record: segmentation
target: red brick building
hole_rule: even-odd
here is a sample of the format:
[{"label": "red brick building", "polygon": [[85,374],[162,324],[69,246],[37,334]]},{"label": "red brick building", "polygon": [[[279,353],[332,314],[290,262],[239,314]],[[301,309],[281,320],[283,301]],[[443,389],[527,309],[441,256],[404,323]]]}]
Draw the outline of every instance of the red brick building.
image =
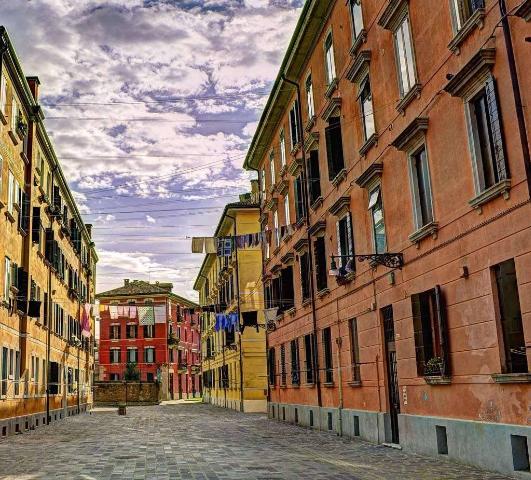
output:
[{"label": "red brick building", "polygon": [[531,171],[527,133],[531,120],[527,106],[531,100],[531,60],[529,42],[531,2],[519,0],[365,0],[335,1],[307,0],[246,158],[245,167],[258,171],[261,180],[263,229],[272,232],[271,244],[264,247],[264,279],[266,303],[279,308],[277,320],[269,326],[269,415],[278,419],[383,443],[398,443],[406,450],[448,457],[502,472],[529,471],[531,375]]},{"label": "red brick building", "polygon": [[116,381],[125,380],[127,364],[135,364],[140,381],[150,382],[157,381],[161,382],[164,399],[188,398],[200,395],[201,388],[200,377],[200,326],[195,313],[196,304],[172,293],[173,284],[169,283],[153,283],[137,280],[130,281],[126,279],[123,286],[96,295],[100,305],[99,370],[99,381]]}]

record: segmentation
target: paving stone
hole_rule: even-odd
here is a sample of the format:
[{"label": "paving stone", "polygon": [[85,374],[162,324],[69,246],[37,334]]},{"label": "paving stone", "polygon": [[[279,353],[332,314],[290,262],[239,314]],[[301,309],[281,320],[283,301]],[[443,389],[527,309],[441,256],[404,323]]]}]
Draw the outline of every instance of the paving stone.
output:
[{"label": "paving stone", "polygon": [[203,404],[178,404],[144,407],[128,407],[126,416],[97,414],[69,417],[48,427],[0,440],[0,478],[12,480],[76,479],[245,480],[349,479],[360,480],[462,479],[473,480],[500,480],[508,477],[482,471],[439,459],[428,458],[356,440],[342,439],[328,433],[314,431],[270,420],[262,415],[246,415]]}]

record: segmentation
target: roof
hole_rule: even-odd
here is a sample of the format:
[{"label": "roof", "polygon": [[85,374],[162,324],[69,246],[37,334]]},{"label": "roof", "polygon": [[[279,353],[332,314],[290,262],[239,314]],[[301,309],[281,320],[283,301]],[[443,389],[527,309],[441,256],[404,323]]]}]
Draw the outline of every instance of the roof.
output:
[{"label": "roof", "polygon": [[308,53],[315,45],[315,41],[324,26],[331,8],[335,2],[334,0],[306,0],[294,32],[280,67],[279,71],[248,151],[243,168],[249,170],[257,170],[260,161],[269,145],[269,141],[285,111],[285,107],[296,92],[293,86],[284,85],[284,76],[293,80],[298,79],[308,60]]},{"label": "roof", "polygon": [[102,299],[120,296],[160,295],[166,295],[184,305],[190,307],[194,307],[199,306],[194,302],[171,292],[172,284],[164,283],[152,283],[141,280],[132,280],[120,287],[107,291],[96,294],[96,299]]}]

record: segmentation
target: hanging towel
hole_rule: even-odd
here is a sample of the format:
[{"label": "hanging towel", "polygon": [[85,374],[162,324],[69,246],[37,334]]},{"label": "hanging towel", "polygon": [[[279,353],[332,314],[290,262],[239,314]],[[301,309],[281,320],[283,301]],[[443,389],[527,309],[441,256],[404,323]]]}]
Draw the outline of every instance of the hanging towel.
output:
[{"label": "hanging towel", "polygon": [[85,337],[90,337],[90,313],[91,305],[87,303],[83,306],[82,312],[81,331],[81,335]]},{"label": "hanging towel", "polygon": [[258,312],[256,311],[251,311],[249,312],[242,312],[243,321],[243,325],[241,329],[242,334],[246,326],[252,326],[256,327],[256,331],[258,332],[259,331],[258,320]]},{"label": "hanging towel", "polygon": [[205,253],[210,254],[215,254],[217,251],[216,238],[212,237],[206,237],[205,240]]},{"label": "hanging towel", "polygon": [[110,305],[109,308],[110,317],[113,321],[114,320],[118,319],[118,306],[114,305]]},{"label": "hanging towel", "polygon": [[164,305],[158,305],[154,307],[154,317],[155,323],[166,323],[167,318],[166,311],[166,306]]},{"label": "hanging towel", "polygon": [[125,315],[125,307],[123,306],[118,306],[118,316],[120,317],[124,317]]},{"label": "hanging towel", "polygon": [[219,313],[215,315],[215,324],[214,328],[217,333],[221,328],[222,318],[224,315]]},{"label": "hanging towel", "polygon": [[137,316],[137,307],[135,306],[130,306],[129,309],[129,318],[131,319],[135,319]]},{"label": "hanging towel", "polygon": [[204,248],[205,238],[203,237],[193,237],[192,240],[192,253],[201,253],[201,255],[204,251]]},{"label": "hanging towel", "polygon": [[276,320],[278,309],[278,308],[274,307],[276,308],[271,308],[264,310],[265,317],[266,321],[266,323],[275,322]]},{"label": "hanging towel", "polygon": [[152,325],[155,323],[153,306],[138,306],[137,309],[139,320],[139,324],[142,325]]},{"label": "hanging towel", "polygon": [[40,318],[41,302],[39,301],[30,300],[28,303],[28,317],[33,318]]}]

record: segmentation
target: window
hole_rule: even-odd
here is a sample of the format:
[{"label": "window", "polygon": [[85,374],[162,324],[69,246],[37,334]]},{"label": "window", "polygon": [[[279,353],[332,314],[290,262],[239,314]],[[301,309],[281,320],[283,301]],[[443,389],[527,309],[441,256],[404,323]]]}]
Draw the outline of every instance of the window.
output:
[{"label": "window", "polygon": [[303,302],[307,301],[310,297],[310,275],[309,258],[309,254],[306,252],[299,256],[299,260],[301,280],[301,286],[302,300]]},{"label": "window", "polygon": [[149,382],[153,382],[154,380],[154,374],[151,372],[147,372],[146,375],[146,381]]},{"label": "window", "polygon": [[291,224],[290,210],[289,199],[289,194],[288,192],[284,198],[284,206],[285,220],[285,224],[286,226]]},{"label": "window", "polygon": [[359,93],[359,98],[362,120],[364,137],[364,141],[368,140],[376,133],[373,108],[371,87],[368,75],[360,84]]},{"label": "window", "polygon": [[117,373],[111,373],[110,376],[110,381],[119,381],[120,379],[120,375]]},{"label": "window", "polygon": [[452,0],[453,14],[456,30],[459,31],[465,24],[470,17],[478,10],[484,8],[484,0]]},{"label": "window", "polygon": [[310,205],[313,205],[321,196],[320,173],[319,162],[319,158],[318,149],[310,150],[308,165],[309,185],[310,201]]},{"label": "window", "polygon": [[362,32],[363,28],[363,21],[361,4],[361,0],[349,0],[351,20],[352,22],[353,35],[353,39],[356,40]]},{"label": "window", "polygon": [[352,381],[360,381],[360,367],[359,346],[357,320],[358,319],[354,318],[349,321],[349,327],[350,347],[351,353],[352,375]]},{"label": "window", "polygon": [[308,334],[304,336],[305,361],[306,379],[306,383],[310,384],[314,383],[314,334]]},{"label": "window", "polygon": [[137,363],[138,361],[138,352],[137,348],[129,348],[127,351],[127,362],[132,363]]},{"label": "window", "polygon": [[14,209],[13,211],[14,204],[16,203],[16,181],[12,172],[10,171],[9,170],[8,177],[8,196],[7,200],[8,204],[8,212],[12,214],[13,214]]},{"label": "window", "polygon": [[449,355],[447,336],[448,337],[446,319],[445,308],[440,287],[436,286],[435,288],[421,293],[412,295],[411,297],[417,368],[417,372],[419,376],[427,375],[438,376],[445,376],[450,374]]},{"label": "window", "polygon": [[137,326],[132,324],[128,325],[127,324],[126,330],[128,339],[135,339],[137,336]]},{"label": "window", "polygon": [[155,349],[152,347],[146,347],[144,350],[144,362],[147,363],[154,363],[155,361]]},{"label": "window", "polygon": [[5,257],[4,266],[4,301],[9,301],[9,297],[10,289],[12,281],[11,274],[11,261],[9,257]]},{"label": "window", "polygon": [[114,348],[110,350],[110,363],[120,363],[120,349],[118,348]]},{"label": "window", "polygon": [[13,96],[12,100],[11,119],[11,131],[16,132],[17,128],[17,124],[19,113],[19,107],[17,102],[14,96]]},{"label": "window", "polygon": [[322,334],[324,357],[325,383],[333,383],[333,370],[332,347],[331,331],[330,327],[323,329]]},{"label": "window", "polygon": [[144,325],[144,338],[153,338],[154,336],[154,330],[153,325]]},{"label": "window", "polygon": [[468,109],[470,116],[473,153],[477,187],[478,193],[483,191],[509,177],[505,159],[504,144],[502,134],[501,120],[498,108],[498,103],[494,78],[489,76],[485,85],[468,103]]},{"label": "window", "polygon": [[396,51],[399,83],[401,97],[404,97],[412,88],[416,82],[416,76],[413,55],[413,50],[410,29],[409,19],[407,14],[400,23],[394,33],[395,53]]},{"label": "window", "polygon": [[342,138],[340,118],[338,117],[331,117],[325,130],[327,157],[329,176],[330,181],[334,180],[341,171],[345,168],[344,161],[342,143]]},{"label": "window", "polygon": [[[352,232],[351,214],[347,213],[345,216],[336,222],[338,250],[339,259],[338,265],[344,269],[349,261],[354,256],[354,248]],[[355,267],[355,262],[350,262],[354,269]]]},{"label": "window", "polygon": [[311,120],[315,115],[315,110],[313,90],[312,78],[309,74],[306,80],[306,87],[307,107],[307,111],[309,120]]},{"label": "window", "polygon": [[291,146],[292,150],[300,143],[301,139],[299,120],[298,113],[299,105],[296,99],[290,111],[289,118],[290,116],[290,126],[291,142]]},{"label": "window", "polygon": [[277,249],[280,245],[280,233],[279,228],[278,211],[275,210],[273,214],[274,225],[274,229],[275,245]]},{"label": "window", "polygon": [[304,190],[302,174],[300,174],[293,182],[295,198],[295,205],[296,221],[297,223],[302,220],[305,216],[304,199]]},{"label": "window", "polygon": [[299,348],[298,339],[295,339],[290,342],[291,366],[291,383],[294,385],[300,385],[300,367],[299,352]]},{"label": "window", "polygon": [[120,339],[121,337],[120,326],[118,325],[111,325],[110,328],[110,339]]},{"label": "window", "polygon": [[274,348],[270,348],[268,354],[268,369],[269,385],[274,386],[276,385],[276,359],[275,350]]},{"label": "window", "polygon": [[285,137],[284,130],[281,130],[280,135],[280,147],[281,165],[283,168],[286,164],[286,152]]},{"label": "window", "polygon": [[6,78],[2,73],[0,70],[0,111],[5,117],[6,115],[7,91],[7,85]]},{"label": "window", "polygon": [[[266,180],[265,169],[264,167],[261,171],[260,176],[261,194],[263,200],[266,196]],[[208,295],[208,290],[207,292],[207,297]]]},{"label": "window", "polygon": [[4,397],[7,393],[8,385],[8,347],[2,347],[1,371],[1,373],[0,395]]},{"label": "window", "polygon": [[325,41],[325,68],[327,85],[332,84],[336,79],[336,73],[335,66],[334,53],[332,33],[329,33]]},{"label": "window", "polygon": [[281,376],[281,380],[280,384],[285,387],[287,379],[286,368],[285,348],[285,344],[280,345],[280,350]]},{"label": "window", "polygon": [[269,159],[270,165],[271,185],[274,185],[276,182],[275,166],[274,155],[273,151],[271,151],[270,154]]},{"label": "window", "polygon": [[49,373],[50,377],[49,382],[49,388],[50,394],[60,394],[60,370],[58,362],[50,362],[49,369]]},{"label": "window", "polygon": [[294,299],[293,276],[293,268],[291,265],[286,267],[281,270],[280,278],[281,294],[280,299],[279,314],[294,307]]},{"label": "window", "polygon": [[326,256],[325,237],[319,237],[314,240],[315,267],[316,275],[316,286],[318,292],[323,290],[327,288],[328,279],[327,262]]},{"label": "window", "polygon": [[433,222],[433,213],[432,202],[431,185],[427,157],[426,148],[424,144],[420,149],[415,152],[410,158],[410,166],[411,176],[415,226],[418,229]]},{"label": "window", "polygon": [[375,249],[375,253],[384,253],[386,250],[386,242],[385,227],[381,192],[381,188],[379,185],[369,193],[369,211],[371,212],[373,229],[373,237]]},{"label": "window", "polygon": [[74,378],[73,369],[70,367],[68,367],[67,370],[67,389],[68,393],[73,393],[74,389]]},{"label": "window", "polygon": [[504,373],[524,373],[528,372],[525,340],[515,267],[514,259],[511,259],[492,267],[492,270],[495,278],[496,288],[495,296],[497,297],[498,310],[498,316],[502,334],[501,344],[502,358],[502,364],[504,368]]}]

